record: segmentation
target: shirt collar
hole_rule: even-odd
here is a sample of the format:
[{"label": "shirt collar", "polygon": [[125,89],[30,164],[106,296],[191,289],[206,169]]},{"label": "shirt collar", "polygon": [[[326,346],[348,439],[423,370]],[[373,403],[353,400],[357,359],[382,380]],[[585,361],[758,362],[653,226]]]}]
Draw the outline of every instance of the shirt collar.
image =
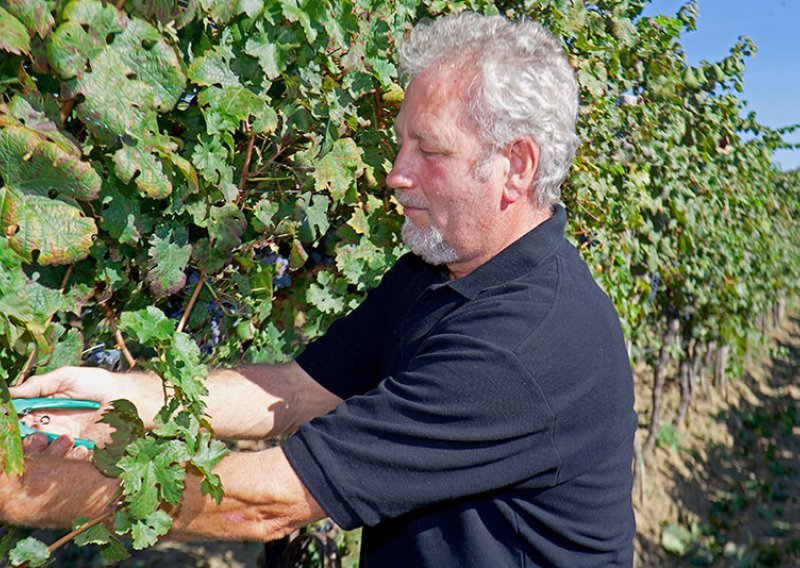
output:
[{"label": "shirt collar", "polygon": [[563,241],[566,224],[566,211],[562,206],[556,205],[552,216],[503,250],[484,264],[462,278],[446,283],[452,289],[469,299],[475,298],[480,292],[490,287],[506,283],[517,278],[538,265],[548,257],[552,255]]}]

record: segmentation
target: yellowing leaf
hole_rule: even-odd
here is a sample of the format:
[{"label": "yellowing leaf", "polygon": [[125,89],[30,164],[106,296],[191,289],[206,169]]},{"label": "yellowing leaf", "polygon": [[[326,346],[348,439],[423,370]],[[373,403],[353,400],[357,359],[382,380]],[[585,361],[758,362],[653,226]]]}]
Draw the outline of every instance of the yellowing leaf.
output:
[{"label": "yellowing leaf", "polygon": [[172,184],[170,178],[164,171],[162,162],[154,155],[137,147],[125,145],[114,154],[115,172],[122,182],[129,183],[136,176],[134,180],[135,184],[141,193],[148,197],[159,199],[169,196],[172,191]]},{"label": "yellowing leaf", "polygon": [[176,235],[170,228],[158,232],[153,236],[149,253],[150,259],[146,281],[152,291],[156,297],[164,297],[174,294],[184,286],[186,279],[184,271],[191,256],[192,246],[186,243],[186,236],[180,232]]},{"label": "yellowing leaf", "polygon": [[354,140],[350,138],[343,138],[335,142],[332,149],[321,159],[312,175],[315,179],[317,190],[330,192],[334,202],[342,199],[349,188],[355,184],[355,180],[363,174],[364,164],[362,160],[363,150],[357,146]]},{"label": "yellowing leaf", "polygon": [[8,188],[0,188],[0,203],[3,203],[1,226],[5,228],[11,246],[27,263],[35,260],[40,264],[69,264],[82,259],[87,256],[97,230],[94,220],[83,216],[82,212],[78,207],[61,201],[35,195],[26,195]]},{"label": "yellowing leaf", "polygon": [[64,80],[71,80],[67,94],[71,96],[83,95],[86,99],[75,107],[76,113],[98,140],[110,145],[121,136],[144,137],[158,129],[155,119],[157,111],[168,111],[174,107],[183,91],[185,80],[177,55],[155,27],[144,21],[121,12],[112,4],[91,0],[78,0],[68,3],[62,14],[62,22],[48,38],[47,47],[48,62]]},{"label": "yellowing leaf", "polygon": [[0,6],[0,49],[15,54],[19,55],[23,53],[28,54],[30,51],[30,42],[26,28],[20,21]]}]

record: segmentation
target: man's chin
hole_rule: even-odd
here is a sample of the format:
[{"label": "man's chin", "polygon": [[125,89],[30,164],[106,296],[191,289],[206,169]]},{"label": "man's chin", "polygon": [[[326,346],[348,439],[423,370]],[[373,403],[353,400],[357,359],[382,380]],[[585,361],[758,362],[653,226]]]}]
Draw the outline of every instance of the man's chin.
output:
[{"label": "man's chin", "polygon": [[456,252],[449,244],[445,243],[440,232],[435,226],[419,227],[407,216],[402,231],[403,240],[411,252],[422,258],[426,262],[433,265],[440,265],[454,262],[458,260],[458,256]]}]

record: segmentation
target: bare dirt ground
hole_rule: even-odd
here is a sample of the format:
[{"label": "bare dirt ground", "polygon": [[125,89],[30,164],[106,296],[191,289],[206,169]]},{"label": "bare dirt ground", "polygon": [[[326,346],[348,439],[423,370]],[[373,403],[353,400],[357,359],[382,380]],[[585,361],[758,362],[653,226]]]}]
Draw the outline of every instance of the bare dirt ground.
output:
[{"label": "bare dirt ground", "polygon": [[[711,388],[706,398],[699,392],[686,427],[675,430],[676,435],[657,448],[642,485],[638,479],[634,494],[638,533],[636,543],[637,567],[703,566],[765,566],[800,567],[800,314],[789,316],[773,333],[759,355],[746,363],[744,375]],[[651,377],[639,375],[637,396],[642,424],[648,416]],[[668,416],[674,416],[679,397],[677,384],[672,384],[668,394]],[[675,553],[670,555],[662,546],[662,542]]]},{"label": "bare dirt ground", "polygon": [[[706,395],[698,391],[685,426],[670,431],[657,448],[644,476],[639,476],[633,495],[637,517],[636,568],[688,566],[743,567],[773,566],[800,567],[800,314],[795,313],[773,332],[771,340],[746,364],[744,376],[729,378],[725,385],[712,385]],[[164,542],[149,550],[137,552],[121,565],[130,568],[166,566],[180,568],[248,568],[262,565],[263,545],[252,543],[184,543]],[[98,555],[69,546],[59,551],[55,567],[85,567],[102,565]],[[648,420],[652,379],[647,372],[637,373],[637,405],[642,426]],[[673,418],[678,402],[678,384],[667,385],[665,419]],[[343,565],[355,565],[352,556]]]}]

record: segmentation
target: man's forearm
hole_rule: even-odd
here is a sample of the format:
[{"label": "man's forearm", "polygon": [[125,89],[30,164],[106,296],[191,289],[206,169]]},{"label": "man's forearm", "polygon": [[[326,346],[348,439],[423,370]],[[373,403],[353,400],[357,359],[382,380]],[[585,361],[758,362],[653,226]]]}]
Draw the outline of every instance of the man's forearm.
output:
[{"label": "man's forearm", "polygon": [[[222,460],[215,471],[220,477],[226,494],[220,506],[200,492],[200,476],[188,475],[186,481],[186,489],[180,506],[172,512],[174,524],[169,536],[176,539],[269,540],[279,538],[308,523],[324,517],[325,513],[307,492],[278,447],[264,452],[233,453]],[[95,518],[110,510],[119,486],[119,480],[103,476],[90,462],[47,457],[34,456],[26,458],[25,475],[21,478],[0,476],[0,521],[23,526],[57,528],[69,528],[76,517]]]},{"label": "man's forearm", "polygon": [[[206,399],[207,411],[216,435],[227,439],[260,439],[292,431],[299,423],[330,411],[341,401],[314,381],[295,362],[284,365],[249,365],[231,369],[212,370],[206,382],[209,393]],[[155,415],[164,402],[162,382],[154,375],[147,373],[131,374],[135,386],[120,393],[136,405],[147,428],[153,428]]]},{"label": "man's forearm", "polygon": [[22,477],[0,475],[0,520],[15,525],[45,528],[69,528],[74,519],[81,517],[94,518],[109,510],[120,483],[117,479],[103,476],[90,462],[46,456],[28,456],[25,463],[25,471]]}]

